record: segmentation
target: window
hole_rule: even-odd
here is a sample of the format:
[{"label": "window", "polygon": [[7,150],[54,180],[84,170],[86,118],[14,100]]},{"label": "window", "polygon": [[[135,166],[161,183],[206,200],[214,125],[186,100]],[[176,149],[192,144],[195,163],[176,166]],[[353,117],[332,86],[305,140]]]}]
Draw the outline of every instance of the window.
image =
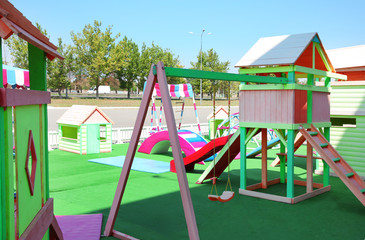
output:
[{"label": "window", "polygon": [[106,138],[107,134],[106,129],[106,125],[100,125],[100,141],[102,142],[106,142]]},{"label": "window", "polygon": [[77,127],[66,126],[62,126],[62,137],[66,138],[73,139],[77,140]]},{"label": "window", "polygon": [[342,117],[331,117],[331,122],[333,127],[347,127],[356,128],[356,118]]}]

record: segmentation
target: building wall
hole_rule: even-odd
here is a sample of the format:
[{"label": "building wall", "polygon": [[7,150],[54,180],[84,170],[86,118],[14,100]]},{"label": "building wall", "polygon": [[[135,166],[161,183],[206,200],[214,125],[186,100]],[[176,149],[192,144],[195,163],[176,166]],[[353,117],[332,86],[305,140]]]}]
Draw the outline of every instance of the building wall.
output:
[{"label": "building wall", "polygon": [[82,126],[81,124],[79,131],[79,135],[78,139],[80,139],[80,150],[81,154],[87,154],[87,125],[83,124]]},{"label": "building wall", "polygon": [[[333,84],[331,94],[331,113],[332,123],[330,140],[332,144],[341,155],[360,176],[365,177],[365,82],[359,83],[360,84],[344,85]],[[335,126],[342,124],[344,126]]]}]

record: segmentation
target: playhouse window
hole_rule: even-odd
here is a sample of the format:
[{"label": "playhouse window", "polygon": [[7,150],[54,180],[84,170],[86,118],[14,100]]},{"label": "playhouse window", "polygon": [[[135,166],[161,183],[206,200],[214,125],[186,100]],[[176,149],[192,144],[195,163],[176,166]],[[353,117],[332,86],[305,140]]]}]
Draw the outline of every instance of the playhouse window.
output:
[{"label": "playhouse window", "polygon": [[333,127],[349,127],[356,128],[356,118],[337,117],[331,117],[331,122]]},{"label": "playhouse window", "polygon": [[100,141],[102,142],[106,142],[106,136],[107,134],[106,129],[106,125],[100,125]]},{"label": "playhouse window", "polygon": [[62,137],[73,139],[77,139],[77,128],[75,127],[66,126],[62,126]]}]

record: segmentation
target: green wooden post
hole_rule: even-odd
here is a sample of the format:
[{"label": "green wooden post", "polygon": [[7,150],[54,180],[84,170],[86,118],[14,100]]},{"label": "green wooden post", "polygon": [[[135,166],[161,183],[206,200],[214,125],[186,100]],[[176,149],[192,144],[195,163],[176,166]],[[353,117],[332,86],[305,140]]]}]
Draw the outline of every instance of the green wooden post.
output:
[{"label": "green wooden post", "polygon": [[[4,131],[5,133],[4,124],[4,109],[0,107],[0,215],[0,235],[1,239],[6,239],[6,211],[5,188],[6,184],[5,173],[5,138]],[[0,88],[3,88],[3,85],[2,64],[1,64],[0,68],[1,72],[0,77]],[[2,63],[2,40],[0,37],[0,57],[1,63]]]},{"label": "green wooden post", "polygon": [[[280,182],[284,184],[285,183],[286,175],[286,163],[285,158],[286,160],[285,156],[279,156],[280,162]],[[285,153],[286,148],[284,144],[280,141],[280,153]],[[284,134],[283,134],[285,137],[285,130],[284,128]]]},{"label": "green wooden post", "polygon": [[[45,52],[38,48],[28,43],[29,67],[30,89],[32,90],[47,91],[46,64],[46,56]],[[44,177],[45,181],[44,185],[45,189],[44,188],[45,194],[45,200],[48,200],[49,196],[49,173],[48,160],[49,162],[48,153],[48,119],[47,106],[45,103],[42,107],[42,119],[41,119],[43,131],[43,136],[39,136],[44,140],[43,143],[44,146],[40,146],[46,151],[43,151],[44,167]]]},{"label": "green wooden post", "polygon": [[[313,105],[312,91],[308,90],[307,93],[307,123],[312,123],[312,103]],[[314,75],[312,74],[308,74],[307,77],[307,85],[313,86],[314,84]]]},{"label": "green wooden post", "polygon": [[240,189],[246,189],[247,184],[246,179],[247,160],[246,157],[246,143],[245,145],[246,139],[246,129],[245,127],[241,127],[240,130],[240,153],[241,151],[240,158]]},{"label": "green wooden post", "polygon": [[291,130],[288,130],[287,139],[288,139],[287,142],[287,197],[289,198],[293,198],[294,196],[294,135],[295,137],[294,130],[289,129]]},{"label": "green wooden post", "polygon": [[[330,168],[328,164],[324,161],[323,162],[323,183],[324,187],[330,185],[329,180],[330,172]],[[325,127],[324,130],[324,136],[327,140],[328,142],[330,139],[330,129],[329,127]]]}]

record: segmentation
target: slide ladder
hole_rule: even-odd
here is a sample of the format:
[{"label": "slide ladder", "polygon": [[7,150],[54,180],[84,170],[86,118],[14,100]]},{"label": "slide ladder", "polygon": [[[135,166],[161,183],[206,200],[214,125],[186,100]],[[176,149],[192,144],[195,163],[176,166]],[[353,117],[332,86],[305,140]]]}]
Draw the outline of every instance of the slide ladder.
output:
[{"label": "slide ladder", "polygon": [[334,148],[318,130],[315,126],[311,125],[311,130],[309,131],[301,127],[300,132],[311,145],[320,155],[323,159],[331,168],[344,183],[358,199],[365,207],[365,183],[361,178],[341,156]]}]

